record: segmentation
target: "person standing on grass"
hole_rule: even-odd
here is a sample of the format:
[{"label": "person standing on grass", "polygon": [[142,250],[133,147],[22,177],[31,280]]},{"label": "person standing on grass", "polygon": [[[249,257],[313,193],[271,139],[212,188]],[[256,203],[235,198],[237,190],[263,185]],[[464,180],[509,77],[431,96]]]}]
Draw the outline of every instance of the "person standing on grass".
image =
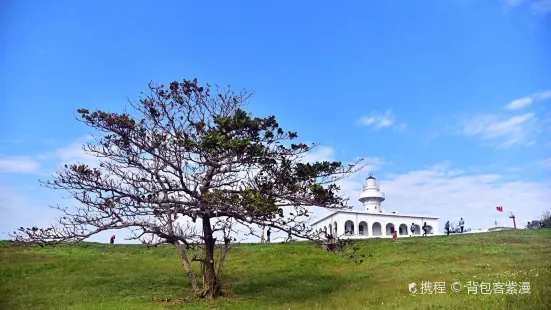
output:
[{"label": "person standing on grass", "polygon": [[271,228],[268,228],[267,232],[267,236],[266,243],[270,243]]},{"label": "person standing on grass", "polygon": [[398,232],[394,231],[392,236],[393,238],[397,238],[397,233]]},{"label": "person standing on grass", "polygon": [[112,235],[110,239],[110,244],[114,244],[115,239],[115,235]]},{"label": "person standing on grass", "polygon": [[445,225],[445,229],[448,236],[450,233],[450,224],[448,220]]},{"label": "person standing on grass", "polygon": [[414,236],[415,230],[415,225],[413,222],[410,228],[412,236],[413,234]]},{"label": "person standing on grass", "polygon": [[423,232],[423,236],[426,236],[427,234],[427,228],[428,230],[427,224],[428,223],[424,222],[423,228],[424,234]]},{"label": "person standing on grass", "polygon": [[459,224],[461,232],[462,234],[464,230],[464,221],[462,217],[460,221],[459,220]]}]

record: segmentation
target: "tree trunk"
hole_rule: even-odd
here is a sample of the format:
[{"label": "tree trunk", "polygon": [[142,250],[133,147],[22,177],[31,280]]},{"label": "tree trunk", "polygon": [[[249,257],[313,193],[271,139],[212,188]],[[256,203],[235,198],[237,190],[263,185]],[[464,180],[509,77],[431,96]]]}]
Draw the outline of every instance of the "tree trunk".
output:
[{"label": "tree trunk", "polygon": [[219,296],[221,292],[219,280],[215,271],[214,252],[215,241],[213,237],[213,232],[211,226],[209,217],[206,216],[202,218],[203,229],[203,233],[205,245],[205,254],[202,268],[204,281],[203,286],[203,296],[208,297],[215,297]]},{"label": "tree trunk", "polygon": [[195,295],[200,295],[201,293],[200,287],[199,287],[197,279],[194,273],[193,272],[191,265],[188,258],[186,254],[184,245],[177,243],[176,247],[180,255],[181,261],[185,271],[190,281]]}]

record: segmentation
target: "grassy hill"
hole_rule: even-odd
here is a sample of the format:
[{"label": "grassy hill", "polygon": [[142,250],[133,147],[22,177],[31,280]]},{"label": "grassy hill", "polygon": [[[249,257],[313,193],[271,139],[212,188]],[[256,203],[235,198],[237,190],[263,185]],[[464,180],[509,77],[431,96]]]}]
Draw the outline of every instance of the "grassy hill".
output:
[{"label": "grassy hill", "polygon": [[[115,245],[86,243],[71,247],[45,248],[28,248],[8,246],[5,242],[0,245],[0,309],[165,309],[170,308],[203,309],[214,306],[218,309],[494,309],[551,309],[551,229],[531,231],[516,231],[419,238],[377,239],[357,242],[362,252],[368,256],[364,265],[354,265],[311,244],[304,243],[263,245],[259,244],[235,246],[227,261],[224,277],[225,289],[230,294],[211,303],[180,301],[176,298],[189,297],[189,285],[174,248],[168,247],[148,249],[138,245]],[[453,281],[500,282],[530,282],[530,294],[468,294],[466,287],[456,294],[449,288]],[[421,294],[421,281],[446,282],[446,291],[442,294]],[[410,282],[416,282],[417,294],[411,294],[407,288]],[[172,298],[168,302],[157,298]]]}]

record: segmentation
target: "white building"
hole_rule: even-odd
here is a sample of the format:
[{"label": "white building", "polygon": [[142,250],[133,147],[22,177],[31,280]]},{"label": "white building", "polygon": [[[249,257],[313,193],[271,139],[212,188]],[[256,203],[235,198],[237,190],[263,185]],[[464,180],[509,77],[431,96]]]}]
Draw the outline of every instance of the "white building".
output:
[{"label": "white building", "polygon": [[371,238],[375,237],[390,238],[396,230],[398,237],[412,235],[410,229],[413,223],[415,230],[413,235],[422,235],[422,227],[425,222],[428,227],[427,235],[438,234],[438,217],[427,215],[400,214],[397,212],[386,212],[381,209],[381,204],[385,199],[384,193],[380,191],[375,178],[370,175],[367,179],[359,200],[363,203],[365,211],[336,211],[311,223],[312,228],[317,231],[331,233],[337,236],[345,236],[349,238]]}]

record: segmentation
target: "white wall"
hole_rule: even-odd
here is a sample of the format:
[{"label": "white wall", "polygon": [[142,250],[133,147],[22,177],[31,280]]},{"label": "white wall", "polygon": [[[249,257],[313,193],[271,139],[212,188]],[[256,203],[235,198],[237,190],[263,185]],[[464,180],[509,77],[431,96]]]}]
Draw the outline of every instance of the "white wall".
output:
[{"label": "white wall", "polygon": [[[340,236],[345,233],[345,223],[350,220],[354,225],[354,233],[348,237],[357,237],[361,238],[370,237],[392,237],[392,235],[387,228],[387,224],[393,224],[395,229],[398,233],[398,237],[402,237],[411,235],[410,228],[413,223],[419,226],[414,235],[422,235],[423,233],[421,228],[425,222],[432,227],[432,234],[438,234],[439,228],[439,224],[437,219],[407,216],[394,215],[354,213],[337,213],[313,225],[314,230],[324,229],[326,226],[329,233],[329,224],[331,224],[334,231],[334,223],[337,222],[337,235]],[[366,222],[367,230],[364,226],[364,235],[359,234],[359,223]],[[374,223],[379,223],[381,235],[377,235],[378,231],[374,231],[373,226]],[[407,230],[400,232],[399,228],[402,223]]]}]

